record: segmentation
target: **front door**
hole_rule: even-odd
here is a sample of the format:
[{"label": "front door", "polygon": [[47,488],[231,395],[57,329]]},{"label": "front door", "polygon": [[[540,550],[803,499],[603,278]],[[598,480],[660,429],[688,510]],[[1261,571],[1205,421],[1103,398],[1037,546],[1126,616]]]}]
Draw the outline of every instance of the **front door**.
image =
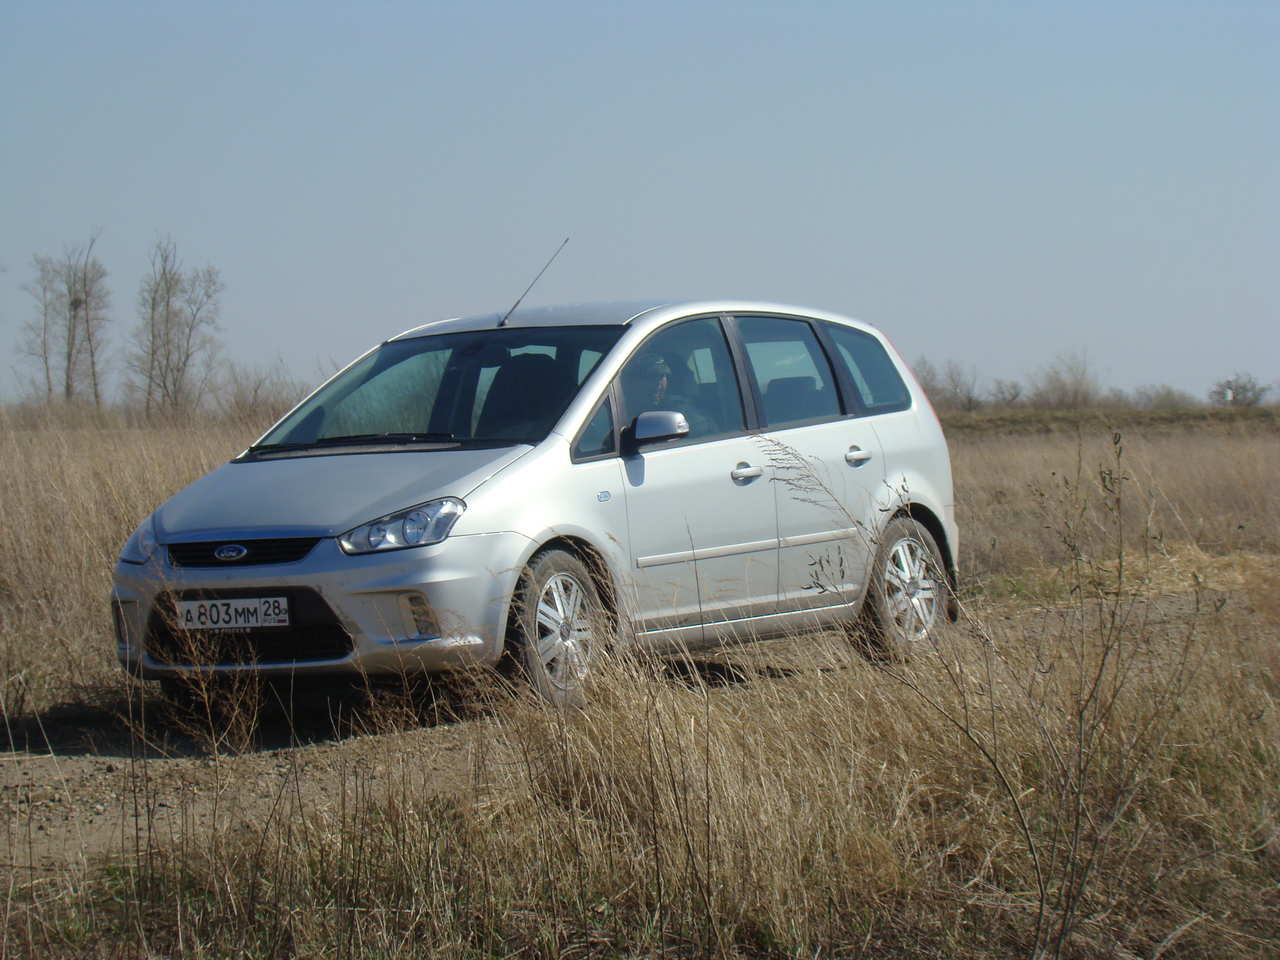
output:
[{"label": "front door", "polygon": [[746,435],[741,393],[719,318],[709,317],[678,322],[658,331],[636,351],[619,375],[625,423],[647,410],[671,410],[684,414],[691,428],[686,436],[640,447],[624,457],[635,610],[641,639],[653,644],[698,643],[704,639],[703,623],[729,625],[775,611],[777,594],[777,527],[772,468],[757,439]]}]

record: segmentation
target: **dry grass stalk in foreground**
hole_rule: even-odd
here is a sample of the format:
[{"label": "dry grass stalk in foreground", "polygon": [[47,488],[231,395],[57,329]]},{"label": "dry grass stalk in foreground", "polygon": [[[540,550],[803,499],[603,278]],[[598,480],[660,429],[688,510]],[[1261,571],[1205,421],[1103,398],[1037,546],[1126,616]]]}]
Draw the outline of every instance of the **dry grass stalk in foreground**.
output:
[{"label": "dry grass stalk in foreground", "polygon": [[1049,550],[1063,559],[1062,603],[1035,617],[986,623],[970,618],[904,668],[867,660],[841,637],[805,637],[734,655],[731,669],[665,668],[630,658],[601,665],[586,712],[549,710],[525,697],[498,698],[496,735],[476,742],[471,795],[446,800],[434,795],[409,762],[390,786],[339,774],[340,806],[328,816],[294,806],[285,790],[271,817],[224,832],[186,836],[41,899],[41,888],[9,893],[9,944],[34,953],[73,950],[97,938],[126,949],[265,956],[349,955],[636,954],[939,956],[1271,956],[1280,922],[1280,691],[1274,623],[1193,589],[1173,599],[1155,594],[1142,577],[1167,539],[1131,522],[1129,473],[1113,448],[1101,467],[1080,469],[1036,517],[1053,521]]},{"label": "dry grass stalk in foreground", "polygon": [[957,630],[893,681],[839,638],[817,638],[757,672],[745,653],[733,682],[718,688],[696,669],[675,679],[645,663],[614,662],[597,678],[589,712],[555,711],[520,697],[501,704],[496,741],[478,749],[471,797],[435,798],[409,762],[391,785],[337,773],[343,803],[328,817],[294,806],[287,791],[272,818],[215,834],[189,836],[88,880],[69,900],[8,906],[32,952],[71,950],[86,936],[171,950],[180,932],[188,948],[262,956],[407,953],[466,956],[509,951],[628,953],[675,947],[699,954],[1010,956],[1065,956],[1152,955],[1266,957],[1279,920],[1277,828],[1280,727],[1271,638],[1211,610],[1168,624],[1132,605],[1131,618],[1111,636],[1126,649],[1118,656],[1089,611],[1063,610],[1017,633]]}]

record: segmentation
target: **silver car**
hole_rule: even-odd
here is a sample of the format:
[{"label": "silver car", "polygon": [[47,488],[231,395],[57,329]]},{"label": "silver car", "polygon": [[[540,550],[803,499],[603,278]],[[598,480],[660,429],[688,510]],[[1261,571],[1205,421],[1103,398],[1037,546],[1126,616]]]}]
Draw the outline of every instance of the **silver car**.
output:
[{"label": "silver car", "polygon": [[241,454],[176,494],[144,521],[125,544],[114,577],[112,600],[120,663],[139,677],[165,680],[201,673],[301,674],[434,672],[513,659],[549,700],[575,700],[594,654],[613,643],[636,643],[663,650],[774,636],[863,619],[895,656],[926,640],[949,611],[958,545],[949,454],[937,419],[901,358],[875,328],[834,314],[760,302],[708,301],[539,308],[430,323],[386,340],[330,379]]}]

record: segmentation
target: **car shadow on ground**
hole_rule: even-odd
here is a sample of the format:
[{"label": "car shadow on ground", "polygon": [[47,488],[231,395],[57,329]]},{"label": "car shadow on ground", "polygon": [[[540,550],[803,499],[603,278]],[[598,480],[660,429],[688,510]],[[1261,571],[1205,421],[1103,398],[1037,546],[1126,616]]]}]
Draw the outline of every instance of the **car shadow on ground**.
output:
[{"label": "car shadow on ground", "polygon": [[[59,704],[34,714],[0,718],[0,748],[16,754],[95,757],[118,759],[214,757],[219,755],[269,752],[345,740],[353,737],[454,724],[493,716],[510,693],[499,676],[405,679],[373,685],[358,681],[297,682],[224,689],[171,690],[163,694],[154,684],[136,683],[87,693],[78,701]],[[759,661],[742,662],[726,657],[680,657],[656,661],[657,677],[690,688],[734,688],[765,679],[788,679],[808,671]]]},{"label": "car shadow on ground", "polygon": [[494,697],[483,693],[476,682],[448,679],[374,685],[340,682],[261,686],[252,691],[190,691],[185,694],[163,695],[150,684],[133,684],[19,717],[5,717],[0,728],[0,742],[12,754],[121,758],[209,757],[221,754],[265,752],[339,741],[363,735],[458,723],[492,714]]},{"label": "car shadow on ground", "polygon": [[784,679],[798,676],[805,672],[797,668],[758,664],[745,664],[726,660],[682,658],[663,661],[662,671],[666,678],[690,688],[706,687],[719,688],[743,685],[762,679]]}]

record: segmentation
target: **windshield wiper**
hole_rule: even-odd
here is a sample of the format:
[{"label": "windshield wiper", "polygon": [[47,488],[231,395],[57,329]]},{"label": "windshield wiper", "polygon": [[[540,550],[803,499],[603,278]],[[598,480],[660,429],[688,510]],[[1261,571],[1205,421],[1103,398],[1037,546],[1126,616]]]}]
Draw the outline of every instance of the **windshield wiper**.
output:
[{"label": "windshield wiper", "polygon": [[247,454],[270,453],[305,449],[313,447],[314,443],[268,443],[249,446],[246,452]]},{"label": "windshield wiper", "polygon": [[313,442],[311,446],[323,446],[357,444],[433,442],[449,442],[458,440],[454,434],[445,432],[406,433],[378,433],[321,437]]},{"label": "windshield wiper", "polygon": [[302,442],[272,443],[254,445],[248,448],[247,454],[275,453],[294,451],[330,446],[390,444],[425,442],[457,442],[457,438],[452,433],[388,433],[349,435],[316,438],[312,441]]}]

